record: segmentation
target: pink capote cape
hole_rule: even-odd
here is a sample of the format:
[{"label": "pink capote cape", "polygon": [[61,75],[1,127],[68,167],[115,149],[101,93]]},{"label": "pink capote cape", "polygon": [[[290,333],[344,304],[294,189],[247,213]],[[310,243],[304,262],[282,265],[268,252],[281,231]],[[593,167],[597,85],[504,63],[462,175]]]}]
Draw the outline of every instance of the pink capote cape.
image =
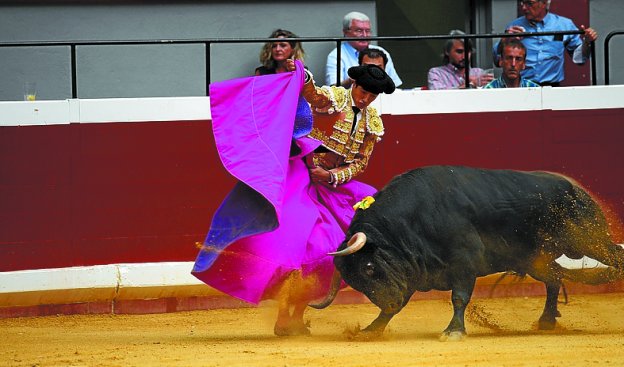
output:
[{"label": "pink capote cape", "polygon": [[294,140],[302,152],[290,157],[293,128],[297,103],[304,79],[303,66],[298,60],[296,72],[237,79],[211,84],[210,93],[213,131],[218,152],[225,169],[240,181],[224,201],[215,214],[203,248],[198,254],[192,274],[215,289],[248,302],[256,304],[271,295],[266,291],[273,290],[292,270],[301,270],[304,276],[314,274],[316,287],[310,297],[323,297],[328,290],[333,269],[333,260],[327,253],[335,250],[344,239],[344,234],[354,214],[353,205],[364,197],[375,193],[375,188],[354,180],[337,188],[312,183],[303,157],[320,145],[319,141],[305,137]]}]

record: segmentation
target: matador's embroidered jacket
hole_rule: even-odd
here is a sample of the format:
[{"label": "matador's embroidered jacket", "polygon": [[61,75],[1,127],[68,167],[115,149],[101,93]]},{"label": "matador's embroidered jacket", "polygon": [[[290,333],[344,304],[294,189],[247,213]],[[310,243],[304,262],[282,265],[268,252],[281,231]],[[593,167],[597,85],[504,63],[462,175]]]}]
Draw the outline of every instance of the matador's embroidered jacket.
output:
[{"label": "matador's embroidered jacket", "polygon": [[361,118],[356,122],[357,126],[353,127],[354,116],[351,89],[333,86],[316,87],[312,78],[311,78],[303,87],[302,94],[312,107],[314,126],[309,136],[322,142],[328,152],[314,153],[313,159],[315,164],[335,174],[338,184],[345,183],[365,170],[376,142],[380,141],[384,133],[382,121],[375,108],[370,106],[361,112]]}]

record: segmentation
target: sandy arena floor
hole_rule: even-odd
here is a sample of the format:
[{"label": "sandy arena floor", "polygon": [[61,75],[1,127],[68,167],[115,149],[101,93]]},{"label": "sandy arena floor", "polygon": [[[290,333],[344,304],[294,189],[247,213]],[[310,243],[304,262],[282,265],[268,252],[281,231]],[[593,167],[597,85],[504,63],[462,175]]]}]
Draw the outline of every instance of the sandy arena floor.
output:
[{"label": "sandy arena floor", "polygon": [[562,314],[558,329],[548,332],[537,331],[535,325],[543,307],[543,297],[482,299],[474,300],[467,326],[469,337],[462,342],[439,342],[438,337],[450,319],[451,307],[448,301],[414,301],[392,320],[382,338],[368,341],[352,340],[346,335],[357,326],[364,327],[377,316],[377,308],[371,304],[355,305],[335,305],[323,310],[309,310],[306,315],[312,325],[312,337],[276,338],[272,333],[275,309],[271,303],[259,308],[202,311],[166,314],[131,315],[60,316],[0,320],[0,366],[321,366],[566,366],[624,366],[624,294],[602,295],[572,295],[569,304],[559,306]]}]

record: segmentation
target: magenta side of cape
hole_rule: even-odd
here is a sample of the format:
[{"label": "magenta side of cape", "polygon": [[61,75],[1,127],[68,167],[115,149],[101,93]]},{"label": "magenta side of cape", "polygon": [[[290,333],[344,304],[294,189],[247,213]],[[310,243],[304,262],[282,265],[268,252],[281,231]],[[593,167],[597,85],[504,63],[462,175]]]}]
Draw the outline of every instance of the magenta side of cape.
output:
[{"label": "magenta side of cape", "polygon": [[[275,208],[279,222],[284,194],[282,187],[287,173],[288,158],[298,97],[303,85],[304,77],[303,64],[298,60],[295,73],[284,73],[255,77],[241,78],[210,84],[210,99],[214,138],[222,163],[228,172],[264,196]],[[280,130],[270,127],[275,121],[288,122]]]}]

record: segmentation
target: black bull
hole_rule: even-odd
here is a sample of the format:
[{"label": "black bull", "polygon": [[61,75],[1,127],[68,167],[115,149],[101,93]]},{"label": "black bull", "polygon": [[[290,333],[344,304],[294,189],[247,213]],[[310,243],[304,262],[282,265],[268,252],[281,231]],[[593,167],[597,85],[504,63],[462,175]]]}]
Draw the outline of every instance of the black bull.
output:
[{"label": "black bull", "polygon": [[332,290],[325,300],[311,307],[322,308],[328,306],[335,296],[341,276],[352,288],[365,294],[382,312],[364,331],[381,333],[393,316],[405,306],[415,291],[450,290],[454,314],[442,337],[462,338],[465,334],[464,313],[473,291],[477,277],[500,272],[512,271],[523,275],[528,274],[546,285],[546,303],[539,321],[539,329],[553,329],[558,316],[557,301],[562,279],[566,277],[566,271],[555,260],[562,255],[577,259],[585,255],[620,270],[624,269],[624,250],[613,242],[604,213],[594,199],[576,183],[566,177],[552,173],[478,169],[463,167],[433,166],[410,171],[396,177],[382,190],[375,195],[375,201],[368,209],[358,210],[350,226],[345,240],[334,255],[334,264],[340,276],[335,276]]}]

